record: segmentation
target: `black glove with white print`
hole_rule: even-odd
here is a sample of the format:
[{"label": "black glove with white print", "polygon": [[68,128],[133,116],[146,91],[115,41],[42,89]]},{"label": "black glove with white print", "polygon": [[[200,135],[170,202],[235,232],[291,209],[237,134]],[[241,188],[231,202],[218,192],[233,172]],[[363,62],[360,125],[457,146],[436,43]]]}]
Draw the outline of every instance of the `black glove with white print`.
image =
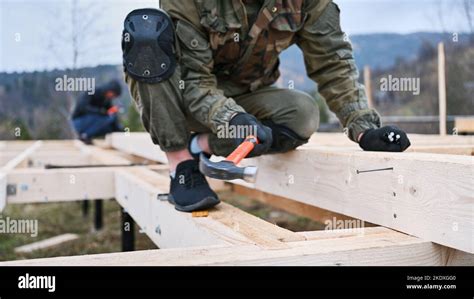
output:
[{"label": "black glove with white print", "polygon": [[394,126],[387,126],[377,129],[370,129],[365,131],[362,136],[359,142],[360,147],[365,151],[374,151],[397,152],[402,152],[406,150],[411,144],[405,132]]}]

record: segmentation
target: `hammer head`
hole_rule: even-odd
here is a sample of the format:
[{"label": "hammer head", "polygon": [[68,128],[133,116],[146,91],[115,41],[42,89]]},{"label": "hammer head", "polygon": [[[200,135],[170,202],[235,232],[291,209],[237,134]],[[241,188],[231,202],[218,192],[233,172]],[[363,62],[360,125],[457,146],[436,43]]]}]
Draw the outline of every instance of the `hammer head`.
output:
[{"label": "hammer head", "polygon": [[199,168],[201,173],[209,177],[222,180],[228,180],[243,179],[243,180],[251,183],[255,182],[256,177],[257,173],[257,167],[253,166],[239,167],[232,162],[225,160],[217,162],[213,162],[208,159],[205,155],[201,153],[200,157],[200,161]]}]

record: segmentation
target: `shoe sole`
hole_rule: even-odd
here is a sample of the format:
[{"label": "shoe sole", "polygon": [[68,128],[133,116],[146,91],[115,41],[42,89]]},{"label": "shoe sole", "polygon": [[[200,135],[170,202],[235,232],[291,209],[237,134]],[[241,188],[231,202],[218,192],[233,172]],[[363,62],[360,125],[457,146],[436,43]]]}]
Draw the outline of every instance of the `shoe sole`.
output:
[{"label": "shoe sole", "polygon": [[191,205],[185,206],[178,205],[174,200],[172,196],[170,194],[168,197],[168,201],[174,205],[176,210],[183,212],[192,212],[198,210],[203,210],[211,208],[215,206],[220,203],[220,199],[212,197],[207,197],[200,201]]}]

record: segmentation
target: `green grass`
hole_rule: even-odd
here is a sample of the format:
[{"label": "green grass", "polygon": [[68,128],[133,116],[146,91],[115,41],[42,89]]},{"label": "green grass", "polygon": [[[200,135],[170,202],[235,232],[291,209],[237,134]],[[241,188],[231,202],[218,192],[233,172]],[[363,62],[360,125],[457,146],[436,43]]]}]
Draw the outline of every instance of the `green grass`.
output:
[{"label": "green grass", "polygon": [[[28,234],[0,234],[0,260],[26,259],[47,257],[117,252],[121,251],[121,219],[120,206],[113,200],[106,200],[103,206],[103,230],[95,232],[93,228],[93,205],[91,201],[89,214],[87,218],[82,217],[82,202],[31,204],[8,205],[2,214],[4,219],[8,216],[12,219],[30,219],[38,221],[38,237],[32,237]],[[78,239],[43,250],[39,250],[26,254],[18,254],[13,251],[17,247],[66,233],[74,233],[79,235]],[[138,232],[137,226],[135,226],[135,248],[139,250],[157,248],[146,235]]]}]

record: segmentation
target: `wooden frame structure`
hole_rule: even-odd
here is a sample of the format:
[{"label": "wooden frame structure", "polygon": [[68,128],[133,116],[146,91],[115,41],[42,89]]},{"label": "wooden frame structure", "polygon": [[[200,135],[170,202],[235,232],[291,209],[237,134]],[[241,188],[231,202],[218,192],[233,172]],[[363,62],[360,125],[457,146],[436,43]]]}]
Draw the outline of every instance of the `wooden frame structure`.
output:
[{"label": "wooden frame structure", "polygon": [[[114,197],[140,227],[160,249],[154,250],[4,262],[0,265],[474,265],[474,136],[444,136],[410,135],[413,145],[408,153],[386,153],[362,152],[342,134],[316,133],[309,143],[296,151],[282,155],[270,155],[246,161],[259,167],[259,173],[255,184],[240,182],[226,183],[211,181],[215,188],[229,188],[236,192],[248,194],[270,205],[323,222],[335,220],[350,221],[362,220],[372,224],[368,227],[295,233],[272,224],[225,203],[209,211],[208,217],[194,217],[190,214],[176,211],[172,205],[157,198],[157,194],[168,192],[169,179],[166,175],[166,157],[150,140],[146,133],[116,133],[108,136],[104,146],[86,146],[77,141],[0,141],[0,211],[8,204],[105,199]],[[44,165],[50,163],[61,165],[109,165],[112,167],[99,167],[44,169]],[[133,163],[138,158],[161,164],[145,166],[113,167]]]}]

